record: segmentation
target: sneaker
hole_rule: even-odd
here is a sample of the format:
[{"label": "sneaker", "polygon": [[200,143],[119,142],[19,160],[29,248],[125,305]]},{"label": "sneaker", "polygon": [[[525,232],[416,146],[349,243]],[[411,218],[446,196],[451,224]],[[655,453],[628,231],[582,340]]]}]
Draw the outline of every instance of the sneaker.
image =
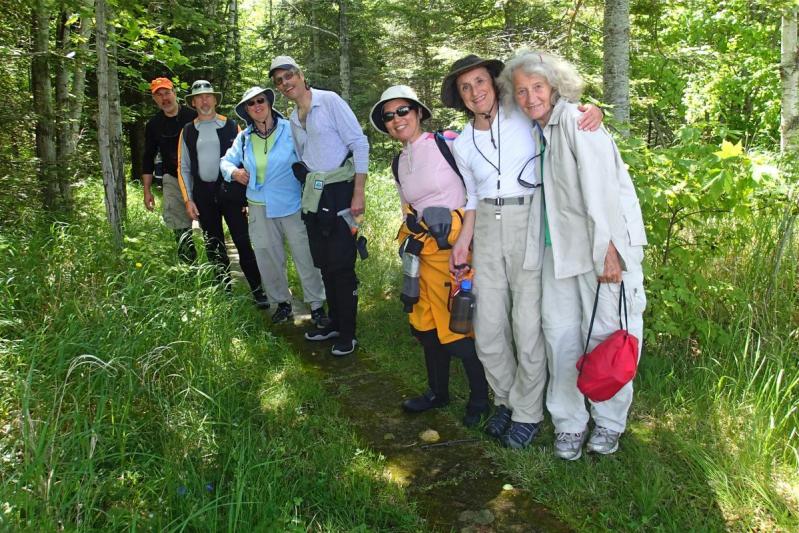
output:
[{"label": "sneaker", "polygon": [[314,327],[312,330],[308,331],[304,334],[304,338],[309,341],[324,341],[329,339],[338,338],[340,335],[339,331],[335,330],[330,326],[328,326],[321,330]]},{"label": "sneaker", "polygon": [[255,304],[258,309],[263,309],[265,310],[270,308],[270,304],[266,295],[263,291],[259,289],[253,292],[253,297],[255,301]]},{"label": "sneaker", "polygon": [[449,404],[449,400],[438,397],[429,389],[422,394],[422,395],[403,401],[402,406],[403,410],[410,413],[420,413],[431,409],[443,407]]},{"label": "sneaker", "polygon": [[311,311],[311,320],[315,326],[319,329],[323,329],[329,325],[330,321],[325,312],[324,307],[320,307]]},{"label": "sneaker", "polygon": [[540,428],[540,423],[533,423],[513,422],[501,439],[502,445],[507,448],[518,449],[527,448],[538,433]]},{"label": "sneaker", "polygon": [[278,304],[277,309],[273,315],[271,319],[273,324],[277,324],[284,323],[290,320],[293,316],[293,312],[292,307],[290,302],[283,302]]},{"label": "sneaker", "polygon": [[586,429],[581,432],[575,433],[565,433],[567,432],[556,433],[556,437],[554,445],[554,453],[559,458],[572,461],[580,458],[582,454],[582,447],[588,434]]},{"label": "sneaker", "polygon": [[618,449],[618,443],[621,433],[600,426],[596,426],[591,434],[586,447],[586,451],[605,455],[615,453]]},{"label": "sneaker", "polygon": [[334,344],[331,350],[332,355],[336,357],[342,357],[353,353],[357,345],[357,339],[352,339],[349,343],[345,342],[338,342]]},{"label": "sneaker", "polygon": [[493,415],[488,420],[485,427],[485,433],[495,438],[500,438],[507,430],[511,423],[511,410],[504,405],[497,406]]}]

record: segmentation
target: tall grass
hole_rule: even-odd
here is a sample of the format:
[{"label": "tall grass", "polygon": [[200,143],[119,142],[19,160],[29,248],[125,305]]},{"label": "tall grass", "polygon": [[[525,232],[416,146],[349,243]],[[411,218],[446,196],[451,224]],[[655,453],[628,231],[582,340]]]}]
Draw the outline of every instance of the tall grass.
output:
[{"label": "tall grass", "polygon": [[90,186],[81,199],[88,207],[73,222],[28,224],[24,231],[3,231],[0,241],[0,332],[0,402],[2,461],[0,468],[0,525],[5,529],[44,530],[285,531],[418,531],[423,525],[399,488],[384,479],[381,458],[362,447],[317,380],[309,376],[284,342],[270,334],[245,290],[230,295],[214,284],[210,268],[176,266],[170,232],[155,217],[134,208],[127,231],[126,247],[120,254],[112,248],[102,216],[101,190]]}]

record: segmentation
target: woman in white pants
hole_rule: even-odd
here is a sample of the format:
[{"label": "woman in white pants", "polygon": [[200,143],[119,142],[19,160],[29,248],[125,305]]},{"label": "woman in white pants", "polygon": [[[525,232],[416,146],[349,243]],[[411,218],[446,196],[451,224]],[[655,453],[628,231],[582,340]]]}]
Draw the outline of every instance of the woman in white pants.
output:
[{"label": "woman in white pants", "polygon": [[[544,197],[545,242],[542,275],[542,321],[549,373],[546,404],[556,431],[555,455],[572,461],[579,458],[588,435],[589,413],[577,385],[576,362],[583,352],[598,283],[602,284],[597,310],[589,345],[589,351],[619,328],[619,301],[622,280],[625,288],[629,331],[641,340],[643,331],[642,314],[646,305],[641,264],[646,239],[639,202],[632,182],[613,139],[604,128],[592,132],[578,129],[579,114],[576,103],[581,95],[583,83],[574,67],[557,56],[543,52],[523,52],[507,63],[500,80],[508,105],[514,104],[532,120],[531,133],[540,150],[537,164],[538,178]],[[625,430],[628,411],[632,401],[633,387],[630,381],[610,400],[590,404],[595,425],[586,447],[589,452],[608,454],[617,451],[619,437]]]}]

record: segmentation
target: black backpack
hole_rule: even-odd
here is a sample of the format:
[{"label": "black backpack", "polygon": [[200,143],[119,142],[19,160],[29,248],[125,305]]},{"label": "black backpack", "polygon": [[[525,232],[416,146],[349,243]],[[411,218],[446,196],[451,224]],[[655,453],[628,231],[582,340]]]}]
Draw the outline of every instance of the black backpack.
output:
[{"label": "black backpack", "polygon": [[[439,151],[453,170],[463,182],[463,178],[458,168],[452,153],[446,139],[443,135],[443,130],[437,130],[434,134],[434,138]],[[398,184],[399,183],[398,176],[398,172],[399,158],[400,154],[396,154],[392,160],[391,166],[393,175]]]}]

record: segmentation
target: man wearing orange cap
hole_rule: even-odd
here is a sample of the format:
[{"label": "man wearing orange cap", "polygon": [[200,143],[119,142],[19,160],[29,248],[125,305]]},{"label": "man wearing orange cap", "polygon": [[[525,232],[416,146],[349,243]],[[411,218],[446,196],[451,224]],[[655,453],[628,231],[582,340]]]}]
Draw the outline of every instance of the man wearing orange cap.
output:
[{"label": "man wearing orange cap", "polygon": [[151,190],[156,152],[160,153],[163,164],[163,200],[162,211],[165,225],[174,231],[178,244],[178,255],[183,262],[192,263],[197,255],[191,232],[192,221],[186,212],[178,181],[177,153],[179,136],[185,124],[191,122],[198,115],[194,110],[178,104],[173,84],[169,79],[161,77],[152,80],[150,87],[153,99],[160,110],[146,123],[142,178],[144,193],[144,202],[146,210],[153,211],[155,203]]}]

